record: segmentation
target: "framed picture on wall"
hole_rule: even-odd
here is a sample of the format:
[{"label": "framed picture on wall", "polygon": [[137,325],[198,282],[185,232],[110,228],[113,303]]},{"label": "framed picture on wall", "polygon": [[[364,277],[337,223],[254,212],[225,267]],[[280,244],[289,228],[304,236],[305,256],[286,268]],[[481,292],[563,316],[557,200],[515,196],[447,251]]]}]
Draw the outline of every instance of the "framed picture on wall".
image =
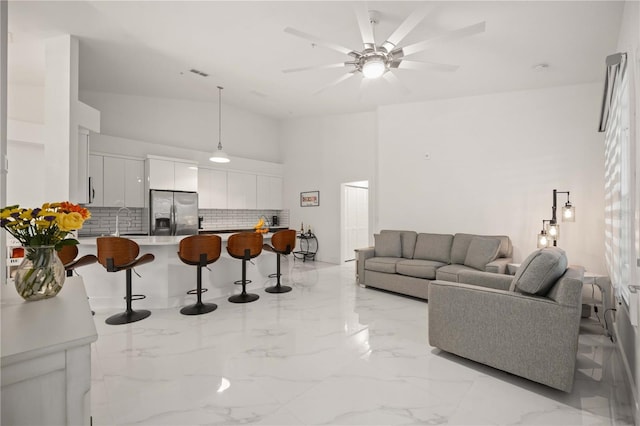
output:
[{"label": "framed picture on wall", "polygon": [[300,206],[303,207],[312,207],[319,206],[319,191],[311,191],[307,192],[301,192],[300,195]]}]

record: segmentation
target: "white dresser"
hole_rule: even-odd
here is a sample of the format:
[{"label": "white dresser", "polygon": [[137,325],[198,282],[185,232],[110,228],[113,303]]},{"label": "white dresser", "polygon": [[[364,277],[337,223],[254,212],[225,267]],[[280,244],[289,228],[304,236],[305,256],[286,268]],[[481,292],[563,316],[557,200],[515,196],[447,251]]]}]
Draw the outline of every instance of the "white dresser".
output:
[{"label": "white dresser", "polygon": [[78,277],[67,277],[62,291],[54,298],[33,302],[24,302],[18,295],[12,283],[1,286],[1,423],[8,425],[90,425],[91,343],[97,340],[97,334],[82,279]]}]

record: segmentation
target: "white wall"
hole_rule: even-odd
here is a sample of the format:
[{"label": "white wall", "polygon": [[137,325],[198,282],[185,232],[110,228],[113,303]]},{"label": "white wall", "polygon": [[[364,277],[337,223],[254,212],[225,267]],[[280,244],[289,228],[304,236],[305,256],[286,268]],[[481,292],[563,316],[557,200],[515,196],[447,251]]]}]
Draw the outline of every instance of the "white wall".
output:
[{"label": "white wall", "polygon": [[[299,229],[301,221],[311,226],[318,239],[319,245],[318,260],[334,263],[340,263],[340,215],[341,183],[366,180],[375,185],[376,127],[376,114],[371,112],[311,118],[294,119],[285,121],[282,126],[282,146],[284,169],[284,204],[290,211],[290,226],[294,229]],[[299,197],[301,192],[320,190],[320,207],[300,207]]]},{"label": "white wall", "polygon": [[[119,137],[210,152],[218,145],[218,101],[210,103],[184,100],[135,96],[101,92],[81,91],[80,100],[101,111],[101,133]],[[281,162],[279,138],[279,121],[246,111],[225,103],[224,91],[223,93],[222,118],[222,141],[224,149],[229,155],[271,162]]]},{"label": "white wall", "polygon": [[[514,240],[514,261],[520,261],[536,248],[536,235],[541,229],[543,219],[551,219],[552,189],[571,192],[571,200],[576,207],[576,223],[561,223],[559,246],[567,251],[570,263],[583,265],[592,272],[604,273],[603,138],[597,131],[598,117],[602,93],[602,84],[591,84],[382,107],[378,112],[379,122],[379,170],[377,190],[379,220],[377,229],[411,229],[424,232],[447,233],[463,232],[485,234],[507,234]],[[562,195],[557,202],[562,205],[566,200]],[[424,159],[425,153],[430,153],[431,160]]]}]

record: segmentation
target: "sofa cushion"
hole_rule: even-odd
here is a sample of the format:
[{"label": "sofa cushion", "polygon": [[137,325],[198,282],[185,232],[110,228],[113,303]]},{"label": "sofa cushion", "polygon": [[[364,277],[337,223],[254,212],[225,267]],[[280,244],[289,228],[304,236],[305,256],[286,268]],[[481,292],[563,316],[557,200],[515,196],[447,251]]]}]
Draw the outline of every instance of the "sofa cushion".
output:
[{"label": "sofa cushion", "polygon": [[474,236],[471,241],[468,248],[464,263],[464,265],[483,271],[485,270],[485,266],[497,257],[500,245],[500,240],[493,238]]},{"label": "sofa cushion", "polygon": [[417,232],[413,231],[406,231],[386,230],[382,230],[379,234],[390,233],[397,233],[400,235],[401,243],[401,250],[402,254],[401,257],[408,259],[412,259],[413,257],[416,242]]},{"label": "sofa cushion", "polygon": [[518,292],[537,295],[544,296],[558,279],[562,276],[567,268],[568,263],[566,254],[562,249],[555,247],[550,247],[537,250],[530,254],[521,264],[513,280],[510,290]]},{"label": "sofa cushion", "polygon": [[477,271],[476,269],[466,266],[459,264],[450,264],[437,269],[436,274],[436,279],[438,280],[456,282],[460,282],[459,274],[463,271]]},{"label": "sofa cushion", "polygon": [[459,233],[454,236],[451,253],[451,264],[464,264],[469,246],[474,236],[475,237],[495,238],[500,240],[500,246],[497,258],[506,258],[511,257],[512,251],[512,246],[510,238],[508,236],[500,235],[493,236],[485,235],[478,235]]},{"label": "sofa cushion", "polygon": [[365,260],[365,270],[369,270],[379,272],[394,274],[396,273],[396,264],[402,259],[395,257],[375,257]]},{"label": "sofa cushion", "polygon": [[429,260],[433,261],[442,262],[446,264],[450,262],[451,245],[453,240],[453,236],[449,234],[438,234],[420,233],[417,237],[413,259]]},{"label": "sofa cushion", "polygon": [[400,260],[396,265],[396,272],[399,274],[413,277],[429,279],[435,279],[436,275],[436,270],[441,267],[447,264],[435,261],[414,259]]},{"label": "sofa cushion", "polygon": [[400,233],[390,232],[386,232],[388,233],[376,234],[374,236],[375,243],[374,254],[375,257],[395,257],[400,258],[402,253],[401,250],[401,242]]},{"label": "sofa cushion", "polygon": [[466,258],[467,251],[473,237],[473,235],[471,234],[458,233],[454,235],[451,249],[450,260],[452,264],[458,264],[463,265]]}]

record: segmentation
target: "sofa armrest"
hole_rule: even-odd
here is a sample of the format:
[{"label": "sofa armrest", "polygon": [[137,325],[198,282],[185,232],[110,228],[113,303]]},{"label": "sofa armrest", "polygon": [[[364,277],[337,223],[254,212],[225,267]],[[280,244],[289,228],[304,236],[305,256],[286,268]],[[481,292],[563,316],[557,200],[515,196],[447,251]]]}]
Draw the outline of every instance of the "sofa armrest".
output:
[{"label": "sofa armrest", "polygon": [[358,284],[364,284],[364,271],[365,261],[370,258],[374,257],[374,247],[368,247],[356,249],[356,274]]},{"label": "sofa armrest", "polygon": [[499,258],[489,263],[485,267],[485,271],[494,273],[505,274],[507,273],[507,264],[512,262],[512,257],[506,258]]},{"label": "sofa armrest", "polygon": [[429,287],[428,317],[429,345],[458,355],[547,385],[568,392],[572,389],[577,351],[580,316],[580,310],[575,306],[566,306],[545,298],[530,296],[518,293],[452,282],[432,281]]},{"label": "sofa armrest", "polygon": [[458,282],[468,284],[489,288],[504,290],[509,290],[509,289],[514,278],[513,276],[504,274],[487,272],[468,270],[462,270],[458,276]]}]

